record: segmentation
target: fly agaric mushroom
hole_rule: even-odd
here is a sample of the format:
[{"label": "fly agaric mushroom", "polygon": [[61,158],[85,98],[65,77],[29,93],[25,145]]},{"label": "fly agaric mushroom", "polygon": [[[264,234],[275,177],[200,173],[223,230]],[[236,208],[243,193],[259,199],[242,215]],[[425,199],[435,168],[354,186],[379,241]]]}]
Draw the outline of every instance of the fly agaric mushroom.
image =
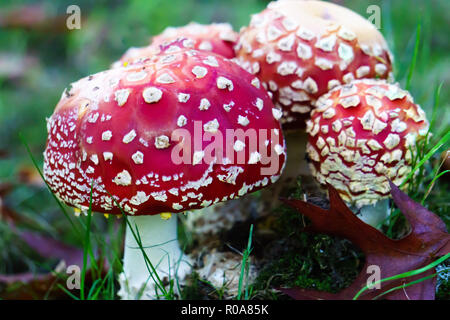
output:
[{"label": "fly agaric mushroom", "polygon": [[294,128],[304,127],[304,121],[309,118],[309,114],[316,99],[338,85],[348,83],[355,79],[364,78],[388,78],[392,76],[392,56],[383,37],[373,25],[355,12],[330,2],[316,1],[278,1],[270,3],[266,9],[260,13],[253,15],[249,26],[241,30],[239,40],[235,48],[238,61],[246,69],[259,77],[264,87],[272,93],[275,106],[283,111],[282,126]]},{"label": "fly agaric mushroom", "polygon": [[[92,210],[112,214],[126,213],[131,224],[138,228],[144,249],[150,261],[162,276],[182,279],[190,267],[180,262],[182,253],[176,240],[176,219],[163,220],[171,215],[166,212],[177,213],[206,207],[215,203],[237,198],[275,182],[280,175],[286,156],[279,120],[267,93],[259,84],[259,80],[242,69],[235,63],[216,54],[183,48],[181,41],[162,47],[162,52],[144,62],[101,72],[78,81],[65,90],[53,114],[48,121],[48,141],[44,156],[44,176],[52,190],[64,203],[82,210],[88,210],[92,185]],[[118,294],[125,299],[134,299],[141,291],[144,298],[155,297],[155,285],[133,235],[127,227],[124,260],[124,271],[120,279],[122,288]]]},{"label": "fly agaric mushroom", "polygon": [[283,115],[282,120],[289,156],[282,178],[283,185],[293,184],[300,175],[303,184],[315,185],[306,161],[306,145],[308,136],[303,129],[317,98],[337,86],[359,78],[391,78],[392,62],[393,58],[382,35],[370,22],[351,10],[329,2],[317,1],[278,1],[270,3],[264,11],[253,15],[249,26],[242,29],[236,48],[236,59],[245,69],[258,76],[264,86],[273,96],[273,102]]},{"label": "fly agaric mushroom", "polygon": [[319,98],[317,105],[307,123],[307,131],[310,135],[307,150],[311,162],[312,173],[321,185],[330,184],[339,191],[343,199],[361,210],[361,219],[374,227],[385,219],[388,209],[388,200],[390,189],[388,179],[392,180],[394,184],[400,185],[411,171],[413,160],[417,153],[416,142],[425,137],[428,131],[429,125],[424,112],[414,101],[409,93],[399,88],[397,84],[388,84],[385,80],[362,79],[336,88]]},{"label": "fly agaric mushroom", "polygon": [[129,49],[113,66],[116,67],[125,64],[139,61],[159,52],[160,46],[184,37],[184,46],[197,50],[213,52],[229,59],[236,57],[233,48],[238,37],[238,33],[234,32],[230,24],[226,23],[217,23],[205,25],[192,22],[184,27],[168,27],[160,34],[154,37],[149,46],[141,47],[134,47]]}]

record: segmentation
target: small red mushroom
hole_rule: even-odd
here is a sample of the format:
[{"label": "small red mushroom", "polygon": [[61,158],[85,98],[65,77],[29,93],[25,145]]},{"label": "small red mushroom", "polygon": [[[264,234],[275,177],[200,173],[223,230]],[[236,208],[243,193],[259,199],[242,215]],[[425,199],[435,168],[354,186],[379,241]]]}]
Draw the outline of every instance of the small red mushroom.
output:
[{"label": "small red mushroom", "polygon": [[[284,142],[278,116],[267,93],[259,84],[259,80],[231,61],[213,53],[193,50],[183,47],[183,40],[162,46],[162,52],[142,62],[101,72],[78,81],[65,90],[53,114],[48,121],[48,141],[44,156],[44,176],[52,191],[66,204],[84,210],[88,210],[92,185],[92,210],[112,214],[126,213],[132,225],[139,228],[142,241],[150,261],[166,276],[174,276],[173,272],[182,254],[176,239],[176,219],[162,220],[160,214],[167,219],[166,212],[177,213],[206,207],[219,202],[235,199],[275,182],[279,176],[286,158]],[[127,229],[124,263],[120,295],[124,298],[134,298],[150,276],[148,270],[131,232]],[[153,280],[150,279],[143,296],[155,297]],[[180,280],[188,271],[188,266],[177,268]]]},{"label": "small red mushroom", "polygon": [[309,135],[309,142],[307,148],[313,175],[322,186],[330,184],[339,191],[343,199],[358,208],[362,208],[363,220],[374,226],[385,218],[386,210],[381,208],[381,216],[374,212],[389,203],[380,200],[389,198],[390,192],[389,179],[399,186],[411,171],[413,160],[416,156],[416,141],[424,139],[428,131],[429,125],[424,112],[413,100],[410,94],[402,89],[396,84],[389,84],[383,80],[363,79],[335,88],[318,99],[317,105],[307,123],[307,131]]},{"label": "small red mushroom", "polygon": [[317,1],[276,1],[270,3],[267,9],[258,14],[253,15],[250,25],[241,30],[239,40],[235,48],[238,61],[245,69],[258,76],[264,86],[272,93],[275,106],[283,112],[282,124],[284,128],[303,128],[316,99],[338,85],[348,83],[359,78],[379,78],[386,79],[392,77],[392,56],[382,35],[370,22],[351,10],[329,2]]},{"label": "small red mushroom", "polygon": [[160,46],[184,37],[183,44],[185,47],[203,51],[213,52],[222,56],[230,59],[235,57],[235,55],[233,47],[238,38],[238,34],[234,32],[231,25],[227,23],[216,23],[205,25],[192,22],[184,27],[168,27],[160,34],[153,37],[150,45],[143,47],[132,47],[121,57],[119,61],[114,64],[114,67],[121,66],[124,64],[133,63],[157,53],[160,51]]}]

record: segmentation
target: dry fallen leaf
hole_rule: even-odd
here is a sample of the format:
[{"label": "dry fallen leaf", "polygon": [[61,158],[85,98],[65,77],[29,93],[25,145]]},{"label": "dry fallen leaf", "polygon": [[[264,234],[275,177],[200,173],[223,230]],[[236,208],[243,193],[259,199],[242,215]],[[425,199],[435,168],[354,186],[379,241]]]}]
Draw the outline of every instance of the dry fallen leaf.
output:
[{"label": "dry fallen leaf", "polygon": [[[381,279],[424,267],[438,258],[450,252],[450,235],[446,230],[445,224],[439,217],[411,199],[391,183],[391,193],[395,203],[410,224],[410,233],[402,239],[394,240],[387,237],[379,231],[363,222],[348,208],[335,189],[329,185],[330,209],[326,210],[311,204],[298,200],[285,200],[286,203],[296,209],[311,220],[311,224],[306,231],[329,234],[346,238],[363,251],[366,257],[365,265],[356,279],[350,286],[335,294],[300,288],[284,288],[280,290],[295,299],[312,299],[345,300],[351,299],[366,285],[369,278],[374,272],[368,272],[368,266],[379,266]],[[382,299],[397,300],[431,300],[435,298],[436,276],[408,287],[385,294]],[[359,298],[365,300],[372,299],[390,289],[433,274],[435,270],[431,269],[425,272],[415,276],[381,283],[379,289],[375,288],[364,291]]]}]

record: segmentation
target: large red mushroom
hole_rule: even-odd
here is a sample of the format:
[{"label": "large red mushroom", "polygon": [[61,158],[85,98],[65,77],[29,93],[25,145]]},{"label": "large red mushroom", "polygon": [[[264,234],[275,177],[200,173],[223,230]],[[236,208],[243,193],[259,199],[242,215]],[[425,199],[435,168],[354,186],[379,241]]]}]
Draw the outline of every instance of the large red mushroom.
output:
[{"label": "large red mushroom", "polygon": [[[126,214],[130,223],[138,229],[145,252],[162,277],[182,279],[189,270],[189,265],[180,261],[183,255],[176,240],[176,218],[167,219],[172,214],[206,207],[219,202],[237,198],[262,188],[276,181],[280,175],[286,156],[279,118],[267,93],[260,85],[260,81],[231,61],[213,53],[192,50],[183,46],[183,40],[162,46],[162,52],[139,63],[98,73],[75,82],[65,90],[53,114],[48,120],[48,141],[44,156],[44,177],[52,190],[64,203],[84,211],[88,210],[92,185],[92,210],[112,214]],[[140,291],[144,298],[155,297],[160,291],[149,271],[134,237],[128,227],[125,242],[124,271],[120,280],[122,288],[119,293],[122,298],[135,299]]]},{"label": "large red mushroom", "polygon": [[309,142],[307,148],[313,175],[322,186],[330,184],[339,191],[343,199],[355,207],[360,213],[362,219],[373,226],[378,225],[386,216],[390,189],[388,178],[395,184],[400,186],[411,171],[414,160],[417,155],[416,142],[427,135],[429,125],[424,112],[419,105],[415,104],[411,95],[396,84],[389,84],[382,80],[363,79],[336,88],[319,98],[316,108],[307,124],[307,131],[309,135]]}]

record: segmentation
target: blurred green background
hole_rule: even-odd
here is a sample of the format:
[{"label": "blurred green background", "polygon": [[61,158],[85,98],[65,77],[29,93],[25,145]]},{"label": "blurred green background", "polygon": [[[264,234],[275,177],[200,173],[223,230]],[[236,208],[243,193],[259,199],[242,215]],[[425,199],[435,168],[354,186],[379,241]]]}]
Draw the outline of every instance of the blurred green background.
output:
[{"label": "blurred green background", "polygon": [[[237,31],[242,26],[248,24],[250,15],[264,9],[269,1],[262,0],[171,0],[89,1],[85,0],[39,1],[0,0],[0,215],[7,216],[17,212],[28,218],[30,228],[43,231],[56,237],[70,228],[50,195],[33,169],[32,163],[20,136],[27,142],[40,167],[46,140],[46,117],[50,116],[64,88],[77,79],[106,69],[131,46],[142,46],[148,44],[151,36],[159,33],[168,26],[181,26],[193,21],[201,23],[230,22]],[[368,5],[377,5],[381,8],[382,32],[385,36],[395,56],[395,75],[399,82],[405,87],[408,73],[413,72],[410,90],[415,99],[431,117],[435,88],[443,82],[433,133],[437,136],[449,130],[450,116],[450,93],[448,89],[450,77],[449,0],[404,0],[380,1],[344,0],[335,2],[352,9],[366,17],[371,16],[367,11]],[[20,247],[3,250],[15,235],[0,223],[0,261],[14,261],[13,256],[20,253]],[[68,30],[66,26],[67,7],[73,3],[81,7],[81,30]],[[420,40],[417,63],[412,72],[410,63],[413,56],[418,26],[420,24]],[[10,272],[14,267],[0,263],[0,272]],[[64,238],[70,242],[70,232]]]}]

